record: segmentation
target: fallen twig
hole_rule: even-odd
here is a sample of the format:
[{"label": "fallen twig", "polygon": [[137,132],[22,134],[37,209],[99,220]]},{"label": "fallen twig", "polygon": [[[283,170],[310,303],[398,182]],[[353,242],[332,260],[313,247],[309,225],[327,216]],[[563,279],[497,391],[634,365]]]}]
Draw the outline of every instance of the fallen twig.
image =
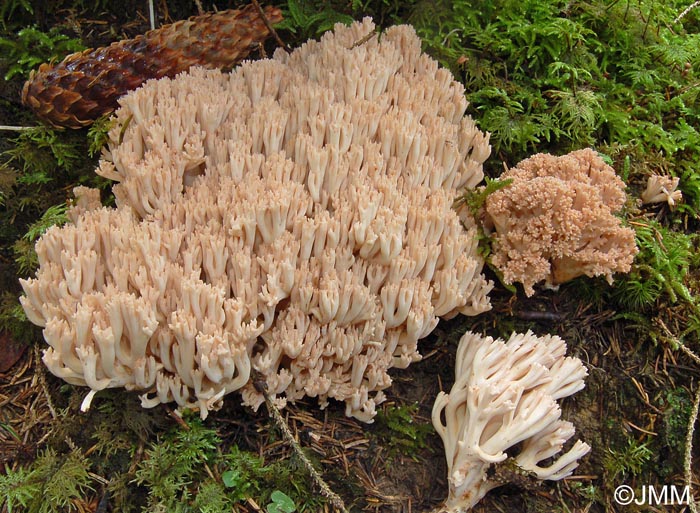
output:
[{"label": "fallen twig", "polygon": [[700,6],[700,0],[698,0],[689,6],[683,11],[681,13],[674,21],[674,23],[678,23],[681,19],[687,15],[690,11],[696,7]]},{"label": "fallen twig", "polygon": [[148,0],[149,14],[149,18],[150,26],[151,30],[155,30],[156,27],[155,22],[155,14],[154,9],[153,0]]},{"label": "fallen twig", "polygon": [[[700,386],[698,386],[695,396],[687,429],[686,441],[684,459],[684,478],[685,484],[688,488],[689,492],[689,500],[688,505],[692,513],[698,513],[697,505],[692,492],[692,483],[693,439],[697,420],[700,408]],[[695,362],[700,365],[700,357],[694,352],[686,346],[679,340],[675,339],[674,341],[686,355],[687,355]]]},{"label": "fallen twig", "polygon": [[376,36],[377,36],[377,32],[376,31],[372,31],[364,36],[359,40],[353,43],[353,45],[349,49],[353,49],[362,45],[370,40]]},{"label": "fallen twig", "polygon": [[300,459],[312,478],[315,484],[319,487],[321,494],[328,498],[333,506],[343,513],[348,513],[348,512],[341,497],[332,490],[315,468],[309,459],[303,452],[299,444],[292,433],[287,423],[282,416],[279,410],[270,397],[267,390],[267,383],[261,379],[256,379],[254,382],[255,389],[259,392],[263,394],[268,411],[273,420],[282,433],[284,438],[290,445],[295,453]]},{"label": "fallen twig", "polygon": [[20,131],[31,130],[36,128],[40,128],[37,126],[16,126],[0,125],[0,130],[9,131]]},{"label": "fallen twig", "polygon": [[678,340],[674,340],[674,342],[678,344],[682,351],[692,359],[698,364],[700,365],[700,357],[693,352],[693,351],[686,347],[683,343]]},{"label": "fallen twig", "polygon": [[274,28],[267,18],[262,8],[257,0],[252,0],[253,5],[256,7],[261,18],[265,25],[272,35],[280,47],[284,49],[287,53],[291,53],[291,49],[286,44],[279,36]]},{"label": "fallen twig", "polygon": [[692,491],[692,461],[693,439],[695,428],[695,426],[700,408],[700,385],[697,388],[688,426],[684,459],[684,476],[685,484],[689,492],[689,500],[688,505],[692,513],[697,513],[697,506]]}]

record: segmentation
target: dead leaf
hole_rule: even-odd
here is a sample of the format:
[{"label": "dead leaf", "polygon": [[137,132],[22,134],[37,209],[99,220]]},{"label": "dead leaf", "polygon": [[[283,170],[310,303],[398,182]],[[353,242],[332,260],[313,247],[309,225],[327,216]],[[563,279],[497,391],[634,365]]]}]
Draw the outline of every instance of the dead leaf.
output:
[{"label": "dead leaf", "polygon": [[0,373],[5,373],[18,362],[25,352],[27,348],[27,345],[14,340],[7,331],[0,331]]}]

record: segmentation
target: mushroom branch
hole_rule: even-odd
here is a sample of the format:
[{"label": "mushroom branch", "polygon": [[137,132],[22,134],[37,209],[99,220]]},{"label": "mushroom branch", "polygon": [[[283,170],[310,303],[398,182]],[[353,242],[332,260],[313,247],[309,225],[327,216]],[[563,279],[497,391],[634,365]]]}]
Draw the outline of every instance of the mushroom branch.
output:
[{"label": "mushroom branch", "polygon": [[544,280],[547,286],[554,287],[579,276],[605,276],[610,283],[615,272],[628,273],[637,250],[634,230],[623,226],[615,214],[622,209],[626,199],[624,183],[596,152],[590,149],[584,149],[558,157],[546,154],[536,154],[500,175],[502,179],[512,179],[511,183],[487,197],[485,227],[493,231],[494,244],[492,262],[502,273],[505,283],[521,282],[528,296],[534,295],[534,284]]},{"label": "mushroom branch", "polygon": [[465,113],[464,88],[420,50],[420,40],[410,26],[389,27],[381,37],[354,44],[376,29],[368,18],[309,42],[289,54],[279,49],[271,60],[244,63],[230,74],[197,68],[173,78],[154,80],[121,98],[110,141],[96,172],[114,181],[115,208],[101,207],[97,192],[79,187],[70,215],[74,222],[48,230],[36,245],[40,266],[35,278],[21,281],[26,294],[20,299],[29,318],[43,328],[48,345],[43,358],[50,371],[73,384],[89,386],[86,408],[95,391],[115,386],[141,392],[144,407],[175,401],[180,407],[197,408],[203,417],[233,391],[241,392],[244,403],[257,409],[265,400],[249,380],[253,369],[263,376],[270,397],[279,407],[306,396],[316,397],[323,408],[331,398],[345,402],[347,415],[369,422],[391,381],[387,371],[419,360],[418,341],[432,331],[441,317],[478,314],[491,308],[487,294],[493,285],[480,274],[484,262],[477,252],[477,227],[473,218],[458,215],[451,207],[461,187],[473,188],[483,178],[482,165],[490,151],[488,139]]},{"label": "mushroom branch", "polygon": [[457,352],[454,384],[449,393],[441,392],[434,403],[432,418],[434,426],[443,441],[447,459],[449,494],[441,510],[452,513],[468,511],[492,489],[505,483],[494,466],[512,458],[518,467],[540,480],[558,480],[570,475],[578,464],[578,460],[591,450],[587,444],[577,440],[563,455],[558,455],[576,430],[571,423],[561,420],[561,410],[556,401],[582,389],[587,371],[579,359],[565,356],[566,346],[563,340],[556,336],[537,337],[529,331],[525,334],[513,333],[507,342],[467,332],[460,341]]}]

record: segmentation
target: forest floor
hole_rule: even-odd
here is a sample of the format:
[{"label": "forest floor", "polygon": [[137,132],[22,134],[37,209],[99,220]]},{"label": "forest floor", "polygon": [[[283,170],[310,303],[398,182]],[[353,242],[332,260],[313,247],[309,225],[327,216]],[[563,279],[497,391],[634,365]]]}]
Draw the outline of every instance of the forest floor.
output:
[{"label": "forest floor", "polygon": [[[568,300],[566,291],[541,293],[530,299],[503,296],[494,302],[494,310],[477,318],[462,317],[444,322],[420,344],[424,359],[404,370],[391,372],[394,379],[377,420],[370,425],[345,417],[343,405],[333,402],[321,412],[313,400],[300,401],[283,409],[283,416],[302,447],[307,449],[333,491],[341,495],[351,511],[401,512],[426,512],[438,505],[447,494],[446,467],[441,441],[430,426],[431,406],[439,390],[448,390],[453,381],[453,365],[458,339],[467,330],[498,334],[492,326],[506,322],[522,331],[530,329],[540,334],[557,334],[569,342],[569,353],[581,357],[589,371],[585,389],[564,402],[564,418],[577,425],[576,439],[586,440],[593,448],[572,477],[556,483],[509,485],[494,490],[474,508],[475,512],[523,512],[684,511],[687,505],[666,505],[659,509],[616,505],[613,494],[617,486],[684,486],[682,452],[685,442],[686,418],[670,418],[674,398],[689,402],[688,375],[698,375],[697,365],[681,361],[673,351],[660,348],[643,353],[637,341],[626,336],[623,324],[611,320],[615,312]],[[88,457],[97,445],[96,436],[106,418],[98,413],[103,399],[98,395],[91,410],[82,414],[79,409],[85,390],[71,387],[46,372],[39,360],[39,346],[27,349],[17,363],[0,374],[0,402],[2,410],[3,442],[0,458],[5,464],[28,465],[45,446],[69,448],[78,445]],[[262,456],[266,462],[289,461],[293,454],[263,405],[257,413],[239,405],[235,396],[228,396],[221,411],[213,412],[205,423],[219,434],[223,449],[233,444]],[[165,406],[149,411],[154,429],[140,433],[144,437],[131,465],[143,456],[143,446],[182,422]],[[106,395],[118,412],[106,419],[119,425],[140,408],[136,395],[120,392]],[[663,436],[677,453],[654,454],[649,451],[635,463],[635,440],[647,440]],[[95,511],[106,493],[97,486],[81,502],[79,511]],[[237,505],[237,511],[260,511],[254,500]],[[110,475],[94,476],[95,483],[105,485]],[[395,416],[397,411],[409,412],[408,416]],[[692,474],[700,471],[695,460]]]},{"label": "forest floor", "polygon": [[[593,449],[571,477],[560,482],[545,482],[535,488],[529,482],[498,487],[479,503],[475,512],[588,512],[689,511],[689,505],[619,505],[613,492],[624,484],[638,491],[646,487],[685,486],[686,437],[700,365],[675,345],[673,333],[683,331],[683,312],[674,313],[675,305],[661,305],[651,314],[659,334],[653,343],[641,339],[635,322],[620,317],[613,306],[581,292],[591,286],[587,277],[565,285],[556,291],[540,290],[533,298],[512,294],[497,285],[492,296],[492,310],[475,318],[461,317],[443,322],[418,346],[424,358],[406,369],[392,371],[393,385],[386,391],[387,399],[373,425],[346,418],[343,406],[335,401],[321,411],[312,399],[287,406],[282,413],[291,430],[333,491],[339,494],[351,511],[402,512],[428,512],[447,496],[446,466],[441,440],[431,427],[431,408],[438,391],[451,387],[457,342],[466,329],[504,338],[512,331],[558,334],[568,342],[569,353],[580,358],[589,370],[585,389],[563,402],[564,418],[576,424],[576,438],[586,441]],[[135,479],[134,469],[148,456],[148,449],[183,423],[166,405],[142,414],[135,395],[120,391],[96,395],[91,411],[82,414],[79,409],[86,389],[70,386],[46,372],[39,358],[44,343],[36,330],[34,344],[19,343],[8,331],[0,331],[0,468],[17,469],[29,466],[49,449],[63,455],[78,450],[88,460],[99,457],[100,463],[91,467],[87,486],[72,498],[64,511],[94,512],[119,511],[110,481],[117,474]],[[298,467],[291,447],[284,441],[264,405],[256,413],[239,405],[236,396],[227,396],[222,409],[211,414],[204,425],[217,433],[222,453],[232,446],[261,456],[266,463],[287,462]],[[148,15],[143,2],[125,1],[122,13],[89,20],[68,11],[41,14],[45,29],[71,19],[82,40],[95,47],[120,37],[133,36],[147,29]],[[21,81],[11,80],[0,90],[0,118],[4,124],[29,126],[37,123],[19,102]],[[0,249],[0,290],[15,298],[20,295],[13,251],[8,243]],[[193,5],[169,1],[163,22],[197,13]],[[30,211],[20,211],[12,220],[14,232],[21,233],[37,216]],[[128,432],[128,436],[113,436],[113,452],[105,451],[105,425]],[[266,508],[252,497],[236,504],[235,511],[262,511]],[[0,153],[12,148],[16,133],[0,131]],[[692,486],[699,488],[700,458],[692,459]],[[66,199],[69,184],[50,193],[55,203]],[[139,483],[129,488],[136,498],[148,494]],[[301,469],[292,480],[309,480]],[[330,511],[332,506],[323,503],[318,509]],[[644,214],[651,218],[659,214],[658,210]],[[693,446],[700,446],[696,432]],[[498,280],[487,270],[490,280]],[[163,14],[164,1],[158,7]]]}]

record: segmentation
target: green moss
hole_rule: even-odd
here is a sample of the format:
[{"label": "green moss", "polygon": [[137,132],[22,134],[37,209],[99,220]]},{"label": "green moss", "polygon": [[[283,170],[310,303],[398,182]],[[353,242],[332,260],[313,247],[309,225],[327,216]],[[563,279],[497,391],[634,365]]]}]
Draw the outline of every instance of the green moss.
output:
[{"label": "green moss", "polygon": [[[89,474],[90,462],[79,450],[74,450],[62,456],[50,449],[46,449],[32,464],[28,469],[11,470],[6,466],[5,475],[0,475],[0,496],[9,512],[14,511],[23,511],[27,513],[61,513],[76,511],[76,507],[72,500],[83,497],[90,488],[91,479]],[[13,509],[18,506],[23,506],[21,510]]]},{"label": "green moss", "polygon": [[603,459],[603,465],[606,475],[606,482],[613,483],[619,482],[621,478],[635,477],[640,475],[651,461],[654,454],[648,443],[641,443],[635,439],[629,438],[626,445],[618,449],[608,448]]},{"label": "green moss", "polygon": [[288,0],[283,8],[283,12],[284,20],[275,26],[277,30],[289,31],[297,37],[304,39],[312,38],[332,29],[335,23],[351,24],[355,19],[348,14],[336,9],[327,2],[313,1]]},{"label": "green moss", "polygon": [[433,426],[429,423],[416,420],[419,404],[401,405],[392,404],[384,407],[377,414],[375,421],[375,427],[372,431],[373,435],[382,446],[388,449],[390,456],[403,455],[416,458],[419,450],[427,448],[427,437],[433,433]]},{"label": "green moss", "polygon": [[654,220],[642,223],[635,223],[636,241],[639,251],[630,273],[622,277],[617,283],[613,298],[624,309],[635,311],[643,311],[653,306],[664,296],[671,304],[682,300],[693,305],[695,301],[686,284],[694,248],[695,236],[669,229]]},{"label": "green moss", "polygon": [[28,27],[20,30],[12,37],[0,37],[0,62],[4,63],[7,68],[4,79],[11,80],[15,75],[26,79],[31,71],[43,63],[60,60],[68,54],[84,50],[85,46],[78,39],[72,38],[62,33],[59,27],[52,27],[48,32],[44,32],[35,27]]},{"label": "green moss", "polygon": [[27,507],[31,501],[40,491],[40,487],[35,476],[35,472],[21,468],[14,470],[6,465],[4,474],[0,474],[0,499],[0,505],[4,505],[8,512],[18,511],[17,506]]},{"label": "green moss", "polygon": [[660,405],[663,410],[662,426],[663,440],[666,445],[676,456],[676,461],[684,454],[686,441],[687,430],[692,408],[692,402],[691,398],[686,390],[682,388],[668,390],[660,399]]},{"label": "green moss", "polygon": [[8,291],[6,291],[0,294],[0,332],[8,332],[14,340],[24,343],[29,344],[37,339],[37,327],[28,321],[21,305],[18,301],[16,295]]},{"label": "green moss", "polygon": [[684,7],[682,1],[659,4],[651,0],[636,2],[554,2],[502,0],[496,2],[426,1],[419,3],[409,18],[423,39],[426,49],[465,82],[471,111],[482,130],[490,131],[495,153],[513,164],[532,152],[550,149],[560,154],[586,146],[613,143],[662,150],[666,155],[697,154],[698,99],[695,72],[700,61],[699,36],[693,28],[691,18],[685,18],[686,28],[673,20]]}]

